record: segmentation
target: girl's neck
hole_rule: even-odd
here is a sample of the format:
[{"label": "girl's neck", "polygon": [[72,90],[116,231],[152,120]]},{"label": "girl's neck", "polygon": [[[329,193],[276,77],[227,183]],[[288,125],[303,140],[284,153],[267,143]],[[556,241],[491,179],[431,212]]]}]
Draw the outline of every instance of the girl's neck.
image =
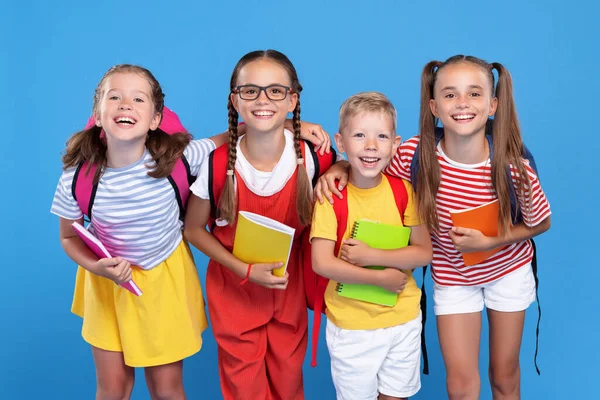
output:
[{"label": "girl's neck", "polygon": [[286,139],[282,128],[271,132],[255,132],[248,128],[247,132],[242,138],[240,144],[240,148],[248,162],[255,168],[260,171],[269,172],[273,170],[281,158],[285,147]]},{"label": "girl's neck", "polygon": [[140,160],[145,151],[145,140],[140,142],[122,142],[112,143],[109,139],[107,142],[107,150],[106,154],[107,160],[107,166],[111,168],[122,168],[133,164]]},{"label": "girl's neck", "polygon": [[452,134],[445,131],[444,135],[440,143],[443,151],[451,160],[464,164],[476,164],[484,162],[489,159],[489,146],[484,132],[468,136],[461,136]]}]

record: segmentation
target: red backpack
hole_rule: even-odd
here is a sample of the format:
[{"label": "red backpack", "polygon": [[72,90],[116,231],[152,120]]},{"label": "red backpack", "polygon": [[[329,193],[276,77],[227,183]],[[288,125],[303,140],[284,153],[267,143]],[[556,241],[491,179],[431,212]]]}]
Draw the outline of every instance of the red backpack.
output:
[{"label": "red backpack", "polygon": [[[91,165],[87,162],[82,162],[77,167],[73,178],[72,187],[72,195],[77,202],[82,213],[91,220],[92,209],[98,184],[94,185],[93,180],[97,169],[97,165]],[[185,215],[185,209],[190,193],[190,187],[197,177],[192,176],[190,172],[190,166],[184,155],[176,161],[172,172],[167,178],[172,186],[176,196],[180,211],[180,218],[183,222]],[[181,123],[176,113],[164,106],[162,120],[158,128],[168,134],[187,132]],[[96,123],[92,115],[86,125],[85,129],[91,128]],[[104,131],[102,131],[100,136],[104,135]]]},{"label": "red backpack", "polygon": [[[218,205],[225,185],[228,160],[228,145],[224,144],[209,154],[209,174],[208,178],[209,194],[211,209],[209,224],[210,231],[212,232],[218,215]],[[315,173],[312,179],[312,188],[316,185],[318,179],[329,167],[335,163],[337,157],[334,149],[330,148],[330,154],[321,155],[314,151],[313,145],[303,140],[301,140],[301,151],[304,158],[304,165],[306,165],[305,142],[309,144],[308,145],[315,169]]]},{"label": "red backpack", "polygon": [[[303,265],[305,290],[308,308],[314,311],[313,329],[312,332],[311,366],[314,367],[317,365],[316,359],[321,320],[321,314],[325,313],[326,308],[324,300],[324,296],[329,279],[315,273],[312,268],[311,251],[308,232],[305,234],[303,246],[305,247]],[[333,206],[337,221],[337,239],[334,249],[334,255],[338,255],[342,240],[347,227],[348,209],[347,191],[345,187],[342,191],[343,199],[335,199]],[[404,222],[404,215],[408,201],[408,196],[405,185],[401,179],[386,175],[391,187],[397,207]]]}]

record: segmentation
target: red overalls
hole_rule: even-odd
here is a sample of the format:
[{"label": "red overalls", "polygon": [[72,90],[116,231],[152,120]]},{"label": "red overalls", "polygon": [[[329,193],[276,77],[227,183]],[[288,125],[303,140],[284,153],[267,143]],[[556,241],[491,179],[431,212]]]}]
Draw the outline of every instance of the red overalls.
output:
[{"label": "red overalls", "polygon": [[[296,208],[296,190],[298,169],[280,192],[268,197],[259,196],[250,191],[236,171],[237,195],[237,209],[256,213],[277,220],[297,230],[287,269],[289,281],[286,290],[268,289],[250,282],[240,287],[242,279],[225,267],[212,260],[209,262],[206,281],[206,288],[211,322],[218,347],[219,372],[224,400],[304,399],[302,370],[307,344],[307,312],[300,258],[301,247],[299,238],[305,227],[300,225]],[[230,252],[233,247],[235,227],[228,226],[222,227],[215,226],[213,234]]]}]

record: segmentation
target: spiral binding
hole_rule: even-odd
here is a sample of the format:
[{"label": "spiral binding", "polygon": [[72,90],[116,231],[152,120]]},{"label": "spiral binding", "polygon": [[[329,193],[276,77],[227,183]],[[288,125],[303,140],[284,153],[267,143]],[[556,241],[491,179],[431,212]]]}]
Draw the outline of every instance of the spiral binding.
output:
[{"label": "spiral binding", "polygon": [[338,282],[335,289],[336,291],[336,292],[340,293],[342,291],[344,284]]},{"label": "spiral binding", "polygon": [[361,221],[354,221],[352,229],[350,238],[355,238],[358,233],[359,225],[360,225],[359,222]]}]

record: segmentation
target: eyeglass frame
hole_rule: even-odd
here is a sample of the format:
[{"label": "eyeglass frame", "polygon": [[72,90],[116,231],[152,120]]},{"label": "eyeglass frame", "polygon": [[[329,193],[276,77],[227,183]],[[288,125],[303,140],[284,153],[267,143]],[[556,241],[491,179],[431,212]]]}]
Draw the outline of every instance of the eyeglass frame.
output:
[{"label": "eyeglass frame", "polygon": [[[235,87],[233,93],[239,95],[240,99],[250,101],[257,100],[260,96],[261,91],[265,93],[266,97],[271,101],[284,101],[287,97],[288,93],[293,94],[294,92],[291,87],[279,84],[273,84],[266,86],[260,86],[253,84],[248,84],[244,85],[240,85]],[[285,89],[285,96],[281,99],[271,99],[268,94],[267,89],[272,87],[280,87]],[[258,88],[258,93],[256,97],[252,99],[246,99],[242,98],[240,89],[246,87],[251,87]]]}]

